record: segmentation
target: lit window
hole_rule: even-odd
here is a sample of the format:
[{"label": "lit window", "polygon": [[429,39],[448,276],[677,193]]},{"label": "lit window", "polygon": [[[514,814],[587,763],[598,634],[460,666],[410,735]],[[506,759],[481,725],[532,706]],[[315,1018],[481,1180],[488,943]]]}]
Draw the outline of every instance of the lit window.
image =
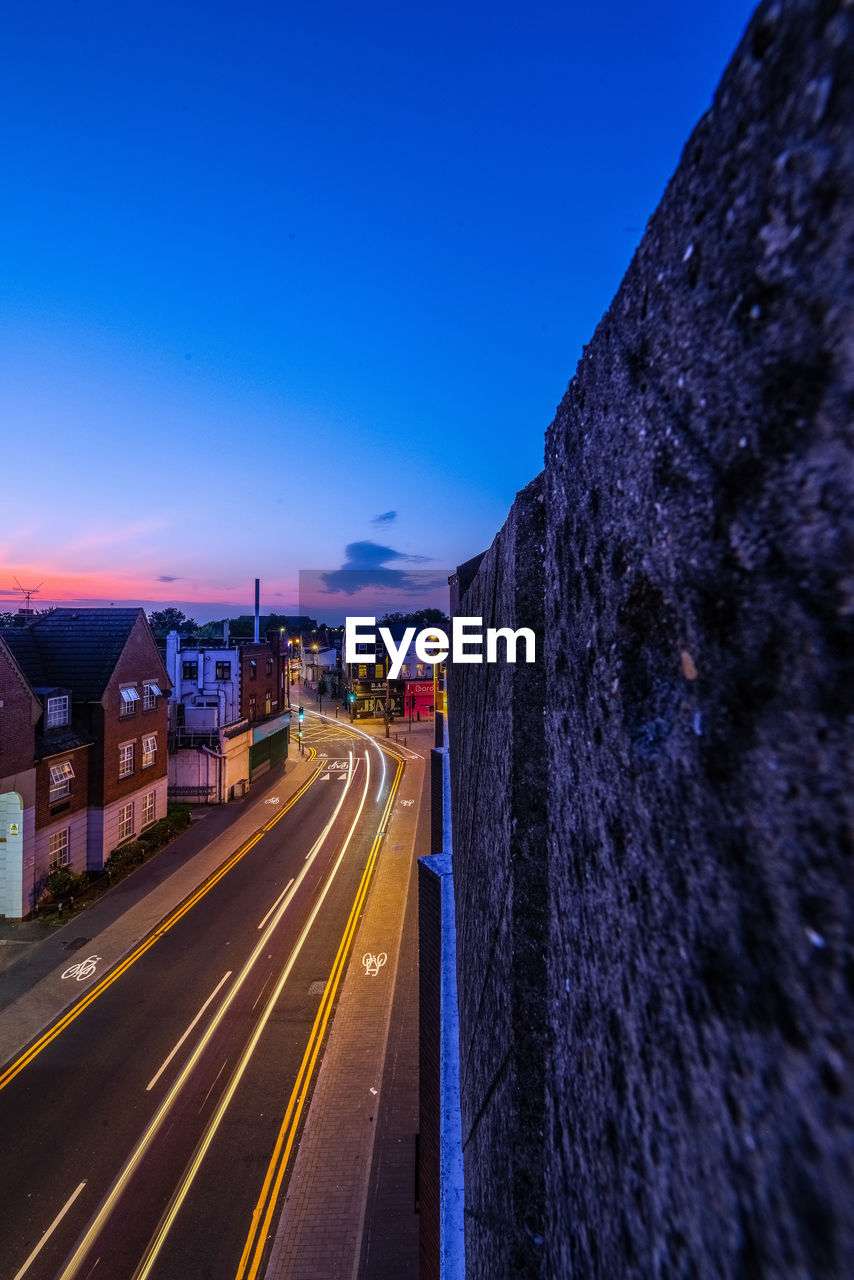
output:
[{"label": "lit window", "polygon": [[46,729],[67,725],[69,717],[69,698],[67,694],[62,696],[48,697],[47,702]]},{"label": "lit window", "polygon": [[215,678],[218,680],[231,680],[231,662],[216,662],[215,669]]},{"label": "lit window", "polygon": [[144,795],[142,802],[142,809],[141,826],[144,827],[151,824],[155,821],[156,801],[156,792],[152,791]]},{"label": "lit window", "polygon": [[119,777],[124,778],[134,773],[134,743],[128,743],[119,747]]},{"label": "lit window", "polygon": [[49,851],[50,871],[69,865],[69,828],[66,828],[49,836]]},{"label": "lit window", "polygon": [[145,682],[143,688],[143,710],[151,710],[156,708],[158,696],[162,696],[162,692],[157,684],[153,682]]},{"label": "lit window", "polygon": [[134,804],[132,802],[119,809],[118,828],[118,838],[120,841],[125,839],[132,835],[134,830]]},{"label": "lit window", "polygon": [[59,764],[50,766],[50,781],[49,800],[51,804],[69,794],[72,780],[75,775],[70,761],[66,761]]},{"label": "lit window", "polygon": [[256,717],[256,698],[253,696],[249,698],[249,711],[248,718],[253,721]]},{"label": "lit window", "polygon": [[122,700],[121,709],[121,715],[126,716],[135,714],[136,708],[136,703],[140,701],[139,694],[135,686],[123,686],[120,690]]},{"label": "lit window", "polygon": [[270,715],[272,708],[272,701],[271,694],[268,692],[266,695],[265,708],[265,714]]},{"label": "lit window", "polygon": [[156,763],[157,748],[156,735],[142,737],[142,768],[146,768]]}]

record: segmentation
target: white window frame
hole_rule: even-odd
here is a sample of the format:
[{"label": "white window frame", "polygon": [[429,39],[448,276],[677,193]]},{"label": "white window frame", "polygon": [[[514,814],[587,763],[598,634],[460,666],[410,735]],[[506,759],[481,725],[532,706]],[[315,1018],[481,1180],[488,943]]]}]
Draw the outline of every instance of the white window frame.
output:
[{"label": "white window frame", "polygon": [[50,778],[49,801],[52,804],[68,795],[71,788],[71,781],[75,776],[71,760],[49,766]]},{"label": "white window frame", "polygon": [[130,803],[121,807],[118,812],[118,839],[120,842],[128,838],[134,834],[134,803],[132,800]]},{"label": "white window frame", "polygon": [[152,735],[147,735],[142,738],[142,752],[141,767],[144,769],[152,766],[156,764],[157,754],[157,741],[156,734]]},{"label": "white window frame", "polygon": [[136,703],[140,701],[140,696],[135,685],[126,685],[120,687],[120,692],[122,699],[121,711],[120,712],[121,716],[127,716],[135,714],[136,710]]},{"label": "white window frame", "polygon": [[47,697],[45,729],[69,725],[69,694]]},{"label": "white window frame", "polygon": [[155,681],[146,681],[143,685],[143,698],[142,702],[144,711],[156,709],[157,704],[157,698],[162,695],[162,691]]},{"label": "white window frame", "polygon": [[53,871],[69,865],[70,859],[70,851],[69,826],[59,831],[52,833],[49,838],[49,870]]},{"label": "white window frame", "polygon": [[156,819],[156,791],[152,790],[144,795],[142,799],[141,830],[152,824]]},{"label": "white window frame", "polygon": [[130,742],[119,745],[119,771],[118,775],[120,779],[132,776],[135,770],[135,764],[134,760],[135,752],[135,742]]}]

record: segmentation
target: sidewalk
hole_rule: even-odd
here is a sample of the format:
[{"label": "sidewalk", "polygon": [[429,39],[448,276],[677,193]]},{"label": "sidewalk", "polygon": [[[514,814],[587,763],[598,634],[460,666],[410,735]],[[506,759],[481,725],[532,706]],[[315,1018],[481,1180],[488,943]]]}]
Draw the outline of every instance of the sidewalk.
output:
[{"label": "sidewalk", "polygon": [[[19,951],[0,972],[0,1067],[18,1054],[86,991],[75,981],[61,981],[59,974],[75,961],[91,954],[98,955],[97,978],[102,978],[206,880],[279,809],[265,804],[268,797],[278,796],[283,804],[312,774],[317,766],[293,752],[283,768],[262,776],[246,799],[195,812],[191,827],[89,907],[75,915],[59,929],[36,922],[0,921],[0,942]],[[40,941],[31,940],[47,929],[51,932]]]}]

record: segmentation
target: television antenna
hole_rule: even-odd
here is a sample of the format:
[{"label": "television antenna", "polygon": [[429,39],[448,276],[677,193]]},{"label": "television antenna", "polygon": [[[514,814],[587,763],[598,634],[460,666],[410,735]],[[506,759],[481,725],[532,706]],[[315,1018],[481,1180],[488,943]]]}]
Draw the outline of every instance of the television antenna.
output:
[{"label": "television antenna", "polygon": [[22,603],[25,611],[30,613],[31,609],[31,597],[39,591],[43,583],[38,584],[38,586],[31,588],[25,588],[19,581],[16,576],[14,579],[16,585],[16,589],[22,593],[23,599]]}]

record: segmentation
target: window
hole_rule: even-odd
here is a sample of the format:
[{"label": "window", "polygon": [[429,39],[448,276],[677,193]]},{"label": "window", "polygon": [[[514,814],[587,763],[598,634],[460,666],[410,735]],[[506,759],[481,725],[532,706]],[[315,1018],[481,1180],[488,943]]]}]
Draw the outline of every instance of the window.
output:
[{"label": "window", "polygon": [[136,703],[139,702],[139,694],[135,686],[131,685],[121,686],[120,691],[122,700],[121,709],[121,715],[126,716],[135,714],[136,708]]},{"label": "window", "polygon": [[59,764],[50,766],[50,779],[49,802],[52,804],[70,794],[71,780],[75,777],[71,761],[66,761]]},{"label": "window", "polygon": [[156,805],[156,792],[152,791],[144,795],[142,802],[141,826],[144,827],[151,824],[155,821]]},{"label": "window", "polygon": [[69,718],[69,695],[47,697],[46,729],[67,725]]},{"label": "window", "polygon": [[134,773],[134,743],[132,742],[119,746],[119,778],[124,778]]},{"label": "window", "polygon": [[150,767],[156,763],[157,748],[156,735],[144,736],[142,742],[142,768]]},{"label": "window", "polygon": [[268,677],[272,675],[273,669],[273,660],[271,656],[266,659],[266,674]]},{"label": "window", "polygon": [[265,705],[265,714],[270,715],[272,708],[272,702],[271,693],[267,692],[266,696]]},{"label": "window", "polygon": [[120,841],[125,839],[132,835],[134,830],[134,803],[132,802],[119,809],[118,832],[118,838]]},{"label": "window", "polygon": [[384,677],[385,673],[383,664],[375,664],[375,677],[379,679]]},{"label": "window", "polygon": [[157,684],[153,682],[145,682],[143,688],[143,710],[151,710],[156,708],[158,696],[162,696],[162,692]]},{"label": "window", "polygon": [[255,680],[257,676],[257,664],[255,660],[250,660],[249,667],[249,680]]},{"label": "window", "polygon": [[69,827],[49,836],[49,850],[50,870],[52,871],[68,865],[70,860],[69,849]]},{"label": "window", "polygon": [[256,717],[256,700],[255,696],[249,697],[249,707],[248,718],[253,721]]},{"label": "window", "polygon": [[217,661],[215,668],[215,678],[218,680],[231,680],[231,662]]},{"label": "window", "polygon": [[194,661],[184,661],[182,665],[182,679],[187,680],[198,681],[198,660]]}]

